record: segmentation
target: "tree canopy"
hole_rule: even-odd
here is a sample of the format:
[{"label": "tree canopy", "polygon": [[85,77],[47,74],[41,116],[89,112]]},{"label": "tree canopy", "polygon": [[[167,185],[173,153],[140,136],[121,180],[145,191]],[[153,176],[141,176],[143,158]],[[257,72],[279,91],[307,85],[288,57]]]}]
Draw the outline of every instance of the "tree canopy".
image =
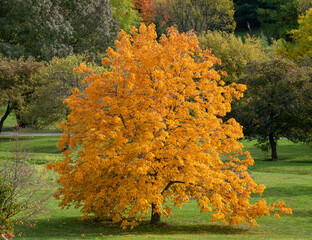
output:
[{"label": "tree canopy", "polygon": [[222,0],[218,1],[208,0],[155,0],[154,8],[155,8],[157,14],[166,26],[176,25],[180,32],[186,32],[192,30],[199,32],[211,30],[218,30],[230,32],[234,31],[236,25],[234,19],[234,7],[233,0]]},{"label": "tree canopy", "polygon": [[66,101],[71,111],[67,121],[62,126],[63,134],[58,144],[63,149],[68,146],[64,153],[64,160],[47,166],[60,174],[57,182],[61,185],[55,196],[61,200],[60,205],[64,207],[71,205],[82,206],[81,210],[86,216],[91,213],[100,218],[111,217],[114,222],[122,222],[122,227],[133,226],[152,208],[151,223],[159,223],[160,217],[172,215],[169,199],[173,201],[174,205],[180,206],[191,198],[196,198],[201,212],[212,211],[212,221],[220,220],[224,224],[239,224],[246,221],[251,226],[257,225],[256,219],[279,208],[281,214],[292,212],[282,202],[268,206],[264,199],[252,204],[249,200],[252,193],[262,193],[266,187],[255,183],[246,168],[254,162],[248,152],[242,160],[236,156],[242,153],[242,144],[237,140],[243,136],[241,126],[233,119],[222,121],[221,117],[230,111],[232,99],[241,97],[245,89],[244,85],[233,84],[226,86],[212,66],[219,60],[206,51],[200,49],[196,35],[189,33],[179,34],[175,28],[169,29],[168,36],[163,35],[158,43],[154,25],[147,27],[143,24],[129,35],[122,31],[116,43],[116,51],[110,48],[107,50],[108,58],[103,59],[103,64],[110,66],[111,70],[99,75],[83,65],[75,71],[92,74],[84,80],[90,84],[82,93],[77,88]]},{"label": "tree canopy", "polygon": [[132,26],[138,26],[141,20],[142,19],[138,16],[138,12],[134,7],[134,5],[132,0],[110,0],[111,5],[112,3],[113,15],[114,19],[118,21],[120,25],[119,24],[120,28],[121,29],[129,33],[131,32]]},{"label": "tree canopy", "polygon": [[143,20],[145,23],[149,23],[153,22],[155,13],[155,11],[153,7],[155,5],[153,5],[155,0],[133,0],[133,3],[135,8],[138,12],[138,16],[143,19]]},{"label": "tree canopy", "polygon": [[9,1],[1,1],[0,6],[0,53],[4,56],[11,58],[18,58],[22,56],[33,56],[42,59],[48,59],[55,55],[63,56],[72,52],[72,47],[64,43],[67,41],[71,34],[72,28],[69,22],[65,20],[56,5],[51,0],[43,1],[37,0],[33,1],[29,0],[11,0]]},{"label": "tree canopy", "polygon": [[288,38],[288,31],[297,27],[298,25],[297,21],[299,14],[299,4],[298,0],[259,0],[263,4],[258,10],[258,17],[262,27],[267,35],[268,36],[275,39],[282,38]]},{"label": "tree canopy", "polygon": [[118,29],[117,22],[113,19],[112,10],[109,0],[59,0],[55,1],[49,0],[11,0],[9,1],[1,1],[0,6],[0,53],[5,56],[11,58],[27,57],[32,56],[39,60],[51,60],[53,56],[64,57],[71,54],[84,53],[96,58],[99,53],[104,53],[106,48],[112,44],[118,33]]},{"label": "tree canopy", "polygon": [[207,31],[209,32],[204,32],[198,35],[198,38],[201,48],[206,49],[210,49],[212,54],[221,59],[222,63],[221,65],[216,65],[214,69],[225,71],[224,81],[228,83],[234,82],[244,73],[244,69],[248,62],[257,59],[263,59],[267,58],[263,44],[263,42],[259,39],[248,35],[243,38],[235,36],[235,33],[229,33],[217,31]]},{"label": "tree canopy", "polygon": [[246,66],[245,74],[241,77],[240,81],[248,86],[248,88],[245,94],[245,98],[240,101],[239,108],[235,109],[234,114],[236,118],[244,127],[244,135],[250,138],[257,138],[258,142],[264,146],[270,146],[272,160],[278,160],[276,145],[279,138],[286,137],[291,140],[307,141],[310,136],[312,123],[311,122],[312,102],[311,98],[312,92],[312,86],[306,71],[291,61],[285,59],[273,58],[265,60],[251,62]]},{"label": "tree canopy", "polygon": [[260,23],[258,17],[258,9],[261,5],[261,4],[260,0],[234,0],[235,8],[235,20],[238,28],[243,29],[249,29],[250,31],[260,26]]},{"label": "tree canopy", "polygon": [[40,86],[40,83],[34,80],[32,77],[33,74],[39,71],[43,64],[35,62],[31,57],[25,61],[21,59],[17,60],[11,60],[4,58],[0,58],[0,106],[6,105],[6,112],[2,117],[0,121],[0,132],[1,132],[4,121],[13,110],[18,114],[27,104],[32,94],[36,88]]},{"label": "tree canopy", "polygon": [[299,9],[301,14],[305,14],[307,10],[308,11],[311,7],[312,9],[312,0],[299,0]]}]

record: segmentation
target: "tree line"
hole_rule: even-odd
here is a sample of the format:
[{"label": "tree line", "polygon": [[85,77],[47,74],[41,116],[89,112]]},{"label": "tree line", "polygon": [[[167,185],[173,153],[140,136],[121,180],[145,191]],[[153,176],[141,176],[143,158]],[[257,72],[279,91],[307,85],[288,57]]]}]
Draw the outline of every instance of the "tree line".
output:
[{"label": "tree line", "polygon": [[[272,150],[272,159],[277,159],[275,147],[280,137],[309,142],[311,138],[309,123],[311,108],[310,92],[311,66],[311,9],[311,1],[305,0],[297,1],[293,0],[285,1],[260,0],[256,1],[243,0],[239,1],[224,0],[220,1],[202,0],[198,1],[166,0],[110,0],[50,1],[28,1],[13,0],[0,2],[0,51],[1,105],[6,109],[0,120],[0,131],[9,113],[14,111],[19,125],[23,127],[30,126],[41,127],[65,119],[69,112],[62,103],[71,93],[72,88],[84,89],[88,83],[81,83],[84,77],[71,70],[83,62],[90,66],[95,67],[97,72],[104,72],[108,69],[101,66],[101,59],[106,56],[106,48],[112,46],[121,28],[129,34],[132,28],[142,22],[155,24],[158,38],[164,33],[166,28],[175,25],[180,32],[196,31],[201,47],[210,49],[213,54],[222,60],[222,65],[214,65],[215,70],[226,72],[222,77],[226,83],[238,82],[247,84],[248,88],[244,99],[233,104],[233,110],[230,116],[234,116],[244,127],[245,137],[257,138],[261,147],[266,150],[269,145]],[[260,28],[264,33],[261,38],[251,36],[239,37],[233,33],[236,27],[252,33],[254,29]]]}]

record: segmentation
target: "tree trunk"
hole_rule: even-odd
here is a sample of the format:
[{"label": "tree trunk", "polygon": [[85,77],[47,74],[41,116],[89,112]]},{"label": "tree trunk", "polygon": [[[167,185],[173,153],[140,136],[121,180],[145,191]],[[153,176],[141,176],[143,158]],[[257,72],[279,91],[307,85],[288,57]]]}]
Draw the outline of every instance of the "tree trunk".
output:
[{"label": "tree trunk", "polygon": [[16,112],[15,113],[16,118],[18,125],[18,127],[23,128],[24,128],[28,125],[27,124],[22,118],[21,114]]},{"label": "tree trunk", "polygon": [[0,132],[1,134],[4,122],[10,113],[12,109],[11,110],[10,103],[8,103],[6,111],[3,117],[1,118],[0,123]]},{"label": "tree trunk", "polygon": [[156,205],[152,203],[152,213],[151,220],[150,224],[159,224],[160,222],[160,213],[156,212],[155,213]]},{"label": "tree trunk", "polygon": [[274,138],[274,135],[271,131],[269,134],[269,140],[271,148],[271,160],[274,161],[272,160],[276,160],[278,159],[277,154],[277,146],[276,142]]}]

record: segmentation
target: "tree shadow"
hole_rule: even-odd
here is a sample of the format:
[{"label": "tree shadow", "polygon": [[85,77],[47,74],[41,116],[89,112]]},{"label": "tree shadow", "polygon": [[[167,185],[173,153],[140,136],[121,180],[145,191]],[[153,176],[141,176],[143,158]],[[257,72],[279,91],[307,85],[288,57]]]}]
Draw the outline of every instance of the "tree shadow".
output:
[{"label": "tree shadow", "polygon": [[307,186],[295,185],[291,185],[293,186],[275,187],[270,187],[265,190],[263,196],[264,198],[268,196],[282,197],[289,196],[293,197],[306,195],[310,195],[312,191],[312,187]]},{"label": "tree shadow", "polygon": [[23,239],[62,239],[89,238],[104,237],[133,236],[142,237],[148,235],[153,235],[156,239],[161,238],[162,235],[199,235],[203,234],[210,235],[234,235],[247,233],[252,234],[249,228],[225,226],[214,224],[174,224],[165,222],[158,225],[150,225],[148,220],[140,222],[138,226],[131,230],[129,228],[125,230],[121,229],[120,223],[113,223],[108,221],[104,222],[79,221],[76,217],[59,217],[61,218],[41,219],[36,221],[36,225],[33,229],[21,228],[18,229],[22,234]]},{"label": "tree shadow", "polygon": [[292,217],[297,217],[311,219],[310,221],[312,224],[312,210],[299,209],[295,209],[293,212]]}]

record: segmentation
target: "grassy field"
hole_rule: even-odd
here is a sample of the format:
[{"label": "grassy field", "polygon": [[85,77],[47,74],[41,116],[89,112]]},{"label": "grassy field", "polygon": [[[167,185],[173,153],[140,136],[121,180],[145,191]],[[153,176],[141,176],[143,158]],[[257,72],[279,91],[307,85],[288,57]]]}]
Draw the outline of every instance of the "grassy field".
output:
[{"label": "grassy field", "polygon": [[[18,141],[21,147],[27,151],[30,155],[27,161],[33,164],[42,165],[52,161],[62,160],[61,151],[56,147],[56,143],[59,138],[58,136],[49,137],[20,137]],[[11,151],[14,146],[16,146],[15,137],[2,137],[0,140],[0,159],[4,160],[5,159],[10,159],[14,158],[14,154]]]},{"label": "grassy field", "polygon": [[[132,230],[123,230],[116,224],[109,222],[103,223],[85,222],[76,219],[82,215],[77,209],[60,210],[56,199],[51,199],[48,204],[49,210],[47,214],[37,216],[32,221],[37,224],[35,228],[31,228],[20,226],[16,228],[16,232],[21,232],[22,236],[15,238],[28,240],[45,239],[159,239],[312,239],[312,148],[302,144],[294,144],[286,140],[280,140],[278,147],[280,161],[272,162],[266,160],[269,156],[253,146],[254,142],[244,142],[246,150],[250,151],[256,162],[250,169],[253,177],[259,183],[265,184],[267,188],[262,197],[254,196],[252,202],[264,198],[269,204],[278,201],[285,201],[289,207],[293,208],[293,215],[282,216],[279,220],[270,216],[259,220],[260,227],[250,228],[247,224],[234,227],[224,226],[218,223],[210,223],[210,214],[200,214],[196,204],[196,200],[192,200],[181,208],[174,208],[174,216],[169,219],[162,219],[163,223],[161,226],[148,226],[149,215],[139,226]],[[60,152],[55,146],[58,137],[34,137],[29,140],[28,151],[34,153],[29,162],[39,165],[37,167],[43,167],[46,162],[61,159]],[[0,138],[0,160],[10,157],[9,151],[14,143],[14,139],[6,138]],[[55,188],[57,187],[53,181],[53,177],[48,179]]]}]

